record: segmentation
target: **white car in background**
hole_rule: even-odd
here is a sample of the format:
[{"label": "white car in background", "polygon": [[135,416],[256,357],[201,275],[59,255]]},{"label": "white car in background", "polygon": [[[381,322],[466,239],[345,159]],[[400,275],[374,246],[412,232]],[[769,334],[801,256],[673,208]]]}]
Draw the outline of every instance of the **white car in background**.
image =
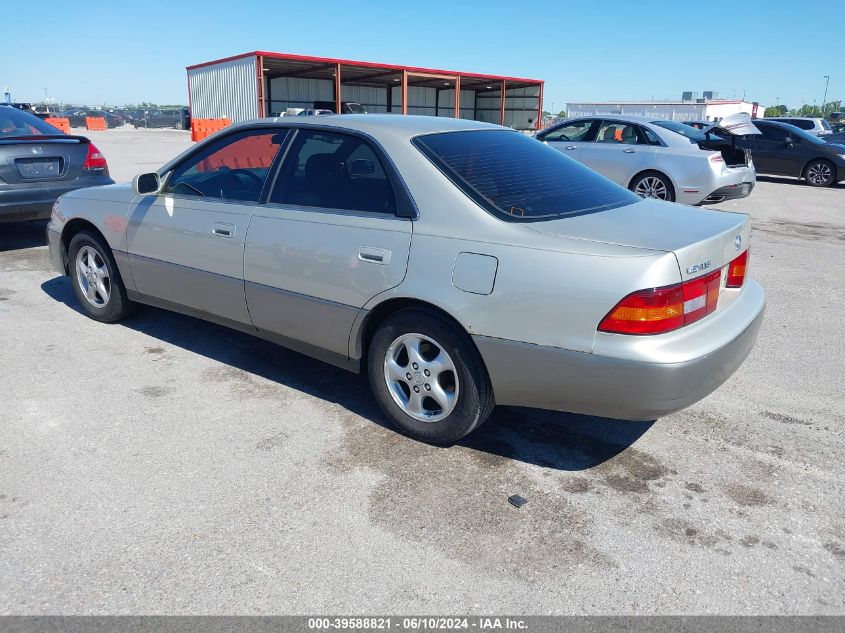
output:
[{"label": "white car in background", "polygon": [[536,138],[641,196],[689,204],[715,203],[748,196],[755,186],[756,176],[750,153],[736,146],[735,137],[761,133],[754,126],[748,114],[740,113],[726,118],[702,131],[677,121],[657,120],[621,115],[597,115],[566,120],[537,134]]}]

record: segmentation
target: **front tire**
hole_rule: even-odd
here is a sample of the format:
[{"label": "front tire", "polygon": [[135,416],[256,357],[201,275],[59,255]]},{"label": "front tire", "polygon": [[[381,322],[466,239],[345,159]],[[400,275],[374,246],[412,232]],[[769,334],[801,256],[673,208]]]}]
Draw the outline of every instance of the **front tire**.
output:
[{"label": "front tire", "polygon": [[645,172],[632,180],[628,188],[641,197],[659,199],[672,202],[676,201],[674,188],[670,180],[664,175],[658,172]]},{"label": "front tire", "polygon": [[75,295],[83,311],[91,318],[102,322],[111,323],[122,319],[132,311],[134,304],[128,299],[126,291],[110,249],[100,236],[88,231],[80,231],[71,238],[68,250],[68,270]]},{"label": "front tire", "polygon": [[466,334],[435,313],[422,309],[413,308],[397,312],[381,324],[370,342],[367,361],[370,384],[374,396],[382,411],[399,430],[417,439],[434,444],[451,444],[478,428],[489,416],[495,404],[489,378],[480,355]]},{"label": "front tire", "polygon": [[836,181],[836,168],[834,164],[829,161],[822,159],[817,159],[812,161],[805,167],[803,175],[806,183],[811,186],[820,187],[825,187],[832,186]]}]

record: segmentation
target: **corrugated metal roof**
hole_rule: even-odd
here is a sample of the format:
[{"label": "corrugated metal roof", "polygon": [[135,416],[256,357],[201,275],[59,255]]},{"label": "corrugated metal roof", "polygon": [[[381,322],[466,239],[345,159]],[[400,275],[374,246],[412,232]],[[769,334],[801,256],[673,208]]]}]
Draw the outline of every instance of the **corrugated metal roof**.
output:
[{"label": "corrugated metal roof", "polygon": [[411,72],[456,75],[475,78],[494,80],[504,80],[514,82],[537,84],[543,83],[542,80],[479,73],[436,69],[429,68],[380,63],[343,59],[261,51],[254,51],[230,57],[198,64],[186,67],[188,71],[246,58],[264,57],[272,59],[305,62],[313,62],[317,64],[335,64],[339,63],[345,66],[353,66],[376,69],[405,70]]}]

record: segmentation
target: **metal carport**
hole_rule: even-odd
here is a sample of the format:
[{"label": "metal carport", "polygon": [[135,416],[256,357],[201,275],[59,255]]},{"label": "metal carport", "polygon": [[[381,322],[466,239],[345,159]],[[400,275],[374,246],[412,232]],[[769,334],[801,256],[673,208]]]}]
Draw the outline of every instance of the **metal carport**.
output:
[{"label": "metal carport", "polygon": [[229,118],[235,122],[263,116],[276,116],[292,107],[309,108],[317,101],[329,101],[335,103],[335,111],[340,111],[343,101],[363,104],[368,111],[455,117],[497,123],[524,130],[539,129],[542,109],[543,81],[523,78],[269,52],[256,51],[191,66],[187,70],[192,118]]}]

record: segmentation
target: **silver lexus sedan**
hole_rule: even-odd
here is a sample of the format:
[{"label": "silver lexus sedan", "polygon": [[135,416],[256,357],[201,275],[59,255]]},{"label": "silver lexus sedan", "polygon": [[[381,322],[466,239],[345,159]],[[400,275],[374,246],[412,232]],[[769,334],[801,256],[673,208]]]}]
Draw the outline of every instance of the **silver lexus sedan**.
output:
[{"label": "silver lexus sedan", "polygon": [[747,197],[756,184],[756,175],[750,153],[737,146],[737,136],[760,134],[747,113],[738,113],[700,130],[680,122],[621,115],[607,115],[584,117],[564,121],[537,134],[538,139],[643,197],[648,197],[694,205]]},{"label": "silver lexus sedan", "polygon": [[137,176],[131,184],[96,187],[66,194],[55,205],[48,229],[50,255],[58,270],[68,275],[82,309],[95,320],[112,323],[127,316],[136,303],[156,305],[230,326],[353,371],[366,371],[376,400],[387,417],[406,434],[434,443],[452,443],[482,424],[496,404],[538,407],[631,420],[651,420],[689,405],[711,393],[737,369],[752,348],[763,320],[764,290],[747,275],[750,234],[749,216],[643,199],[532,138],[499,126],[448,118],[372,115],[263,119],[225,128],[154,172]]}]

